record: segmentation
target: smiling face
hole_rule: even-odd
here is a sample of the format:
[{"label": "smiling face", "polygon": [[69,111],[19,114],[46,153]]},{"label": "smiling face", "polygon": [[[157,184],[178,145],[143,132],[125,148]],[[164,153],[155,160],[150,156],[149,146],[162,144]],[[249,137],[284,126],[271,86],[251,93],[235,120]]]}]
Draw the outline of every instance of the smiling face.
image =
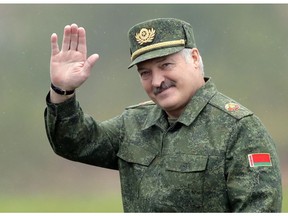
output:
[{"label": "smiling face", "polygon": [[200,87],[204,85],[204,79],[202,71],[200,69],[200,56],[197,49],[193,48],[186,59],[181,51],[177,53],[163,57],[153,59],[142,62],[137,65],[137,69],[139,73],[142,85],[148,96],[166,112],[170,118],[178,118],[191,98]]}]

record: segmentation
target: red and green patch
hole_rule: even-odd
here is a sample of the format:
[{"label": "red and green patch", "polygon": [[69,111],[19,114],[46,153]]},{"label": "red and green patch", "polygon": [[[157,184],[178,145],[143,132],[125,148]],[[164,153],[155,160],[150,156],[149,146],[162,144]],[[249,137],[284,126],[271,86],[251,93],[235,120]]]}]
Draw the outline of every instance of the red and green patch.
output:
[{"label": "red and green patch", "polygon": [[248,156],[250,167],[255,167],[268,166],[272,166],[271,158],[269,153],[255,153],[253,154],[249,154]]}]

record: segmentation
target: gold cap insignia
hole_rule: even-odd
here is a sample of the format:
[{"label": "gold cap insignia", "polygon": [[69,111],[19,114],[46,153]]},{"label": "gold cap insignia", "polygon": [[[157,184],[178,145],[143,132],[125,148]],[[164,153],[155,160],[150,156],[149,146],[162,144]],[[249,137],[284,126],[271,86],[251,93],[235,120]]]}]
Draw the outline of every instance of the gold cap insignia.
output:
[{"label": "gold cap insignia", "polygon": [[233,111],[237,111],[240,107],[240,105],[236,103],[228,103],[225,105],[225,109],[228,111],[232,112]]},{"label": "gold cap insignia", "polygon": [[149,29],[145,28],[142,28],[139,33],[136,33],[135,37],[137,41],[140,45],[151,42],[153,41],[155,34],[155,30],[153,28]]}]

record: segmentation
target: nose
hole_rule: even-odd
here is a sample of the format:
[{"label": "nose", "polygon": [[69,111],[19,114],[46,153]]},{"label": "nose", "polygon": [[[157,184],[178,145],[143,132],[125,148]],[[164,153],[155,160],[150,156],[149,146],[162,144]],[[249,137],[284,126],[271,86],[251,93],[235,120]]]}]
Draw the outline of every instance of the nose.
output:
[{"label": "nose", "polygon": [[153,71],[152,74],[152,86],[155,87],[160,87],[162,82],[166,79],[165,78],[161,72],[157,71]]}]

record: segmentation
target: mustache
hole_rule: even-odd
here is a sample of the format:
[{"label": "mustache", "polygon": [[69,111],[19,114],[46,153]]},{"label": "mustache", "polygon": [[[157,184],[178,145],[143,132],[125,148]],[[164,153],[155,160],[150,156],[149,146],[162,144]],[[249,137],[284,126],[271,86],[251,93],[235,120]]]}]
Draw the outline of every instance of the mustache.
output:
[{"label": "mustache", "polygon": [[165,80],[167,81],[163,81],[159,87],[154,87],[153,89],[153,93],[156,95],[171,87],[175,87],[176,86],[176,82],[169,80]]}]

